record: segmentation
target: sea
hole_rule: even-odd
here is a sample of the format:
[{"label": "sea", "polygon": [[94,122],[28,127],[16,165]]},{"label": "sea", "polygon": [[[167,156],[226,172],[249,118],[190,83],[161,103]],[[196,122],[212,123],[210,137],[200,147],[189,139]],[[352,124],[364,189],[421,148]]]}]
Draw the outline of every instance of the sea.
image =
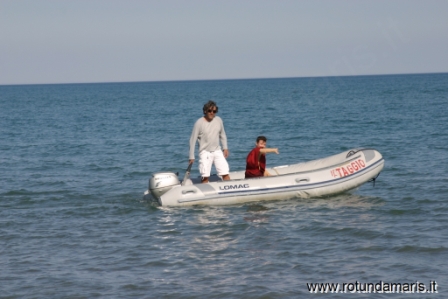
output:
[{"label": "sea", "polygon": [[[425,298],[448,298],[448,73],[423,74],[230,80],[0,86],[0,298]],[[267,136],[267,146],[279,148],[279,154],[267,155],[268,167],[293,164],[322,158],[355,148],[367,147],[377,149],[385,158],[385,166],[375,183],[367,183],[352,191],[322,198],[279,200],[224,206],[163,207],[143,197],[152,173],[163,171],[177,172],[182,179],[188,165],[189,139],[194,122],[202,116],[202,107],[209,99],[216,102],[227,133],[230,171],[244,170],[246,157],[258,135]],[[199,176],[196,159],[191,176]]]}]

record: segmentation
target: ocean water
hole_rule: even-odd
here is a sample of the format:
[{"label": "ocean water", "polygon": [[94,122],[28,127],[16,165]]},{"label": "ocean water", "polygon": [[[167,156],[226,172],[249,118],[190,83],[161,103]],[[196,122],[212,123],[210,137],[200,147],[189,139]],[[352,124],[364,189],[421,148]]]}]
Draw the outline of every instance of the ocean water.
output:
[{"label": "ocean water", "polygon": [[[0,298],[347,298],[446,298],[448,289],[448,74],[405,75],[173,82],[0,86]],[[186,208],[164,208],[143,199],[150,174],[157,171],[174,171],[183,175],[188,163],[188,141],[194,121],[201,116],[202,106],[209,98],[216,101],[227,132],[230,154],[228,160],[232,171],[245,168],[245,158],[258,135],[267,135],[269,147],[279,147],[280,154],[267,156],[268,166],[285,165],[324,157],[357,147],[372,147],[381,152],[387,162],[374,187],[370,182],[351,192],[329,197],[276,201],[219,207],[197,206]],[[386,293],[361,294],[353,287],[358,284],[421,283],[427,288],[437,283],[437,294]],[[309,283],[346,283],[347,293],[310,294]],[[191,176],[199,176],[196,162]]]}]

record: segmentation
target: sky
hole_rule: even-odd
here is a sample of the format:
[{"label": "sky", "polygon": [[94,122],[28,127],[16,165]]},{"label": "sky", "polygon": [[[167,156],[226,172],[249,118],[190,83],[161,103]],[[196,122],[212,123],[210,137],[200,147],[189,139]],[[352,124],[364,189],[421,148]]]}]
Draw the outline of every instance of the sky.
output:
[{"label": "sky", "polygon": [[9,0],[0,0],[0,85],[21,84],[112,82],[230,79],[332,76],[448,72],[448,0],[212,0]]}]

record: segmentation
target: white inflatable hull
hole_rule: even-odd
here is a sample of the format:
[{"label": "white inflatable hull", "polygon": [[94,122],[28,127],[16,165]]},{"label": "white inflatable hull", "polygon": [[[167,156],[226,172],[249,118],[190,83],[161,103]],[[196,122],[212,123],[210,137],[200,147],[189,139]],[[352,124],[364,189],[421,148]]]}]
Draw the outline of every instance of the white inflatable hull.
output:
[{"label": "white inflatable hull", "polygon": [[223,181],[218,177],[206,184],[202,184],[197,180],[189,181],[186,186],[176,185],[157,199],[162,206],[216,205],[227,205],[266,200],[278,200],[296,198],[321,197],[339,193],[356,188],[372,179],[376,178],[384,167],[384,160],[381,154],[373,149],[354,149],[340,154],[317,160],[292,165],[280,166],[267,169],[273,176],[247,179],[244,178],[244,171],[230,173],[231,181]]}]

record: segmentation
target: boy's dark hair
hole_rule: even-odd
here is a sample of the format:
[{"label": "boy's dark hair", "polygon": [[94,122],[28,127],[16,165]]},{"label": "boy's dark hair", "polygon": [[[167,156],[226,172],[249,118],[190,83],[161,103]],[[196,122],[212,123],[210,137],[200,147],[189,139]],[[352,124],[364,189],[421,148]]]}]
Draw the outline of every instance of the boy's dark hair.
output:
[{"label": "boy's dark hair", "polygon": [[210,100],[211,101],[208,101],[205,105],[204,103],[203,110],[204,115],[210,108],[215,107],[216,107],[216,110],[218,110],[218,108],[215,102]]},{"label": "boy's dark hair", "polygon": [[256,144],[257,143],[261,140],[263,140],[263,141],[267,142],[267,138],[264,136],[258,136],[256,140]]}]

